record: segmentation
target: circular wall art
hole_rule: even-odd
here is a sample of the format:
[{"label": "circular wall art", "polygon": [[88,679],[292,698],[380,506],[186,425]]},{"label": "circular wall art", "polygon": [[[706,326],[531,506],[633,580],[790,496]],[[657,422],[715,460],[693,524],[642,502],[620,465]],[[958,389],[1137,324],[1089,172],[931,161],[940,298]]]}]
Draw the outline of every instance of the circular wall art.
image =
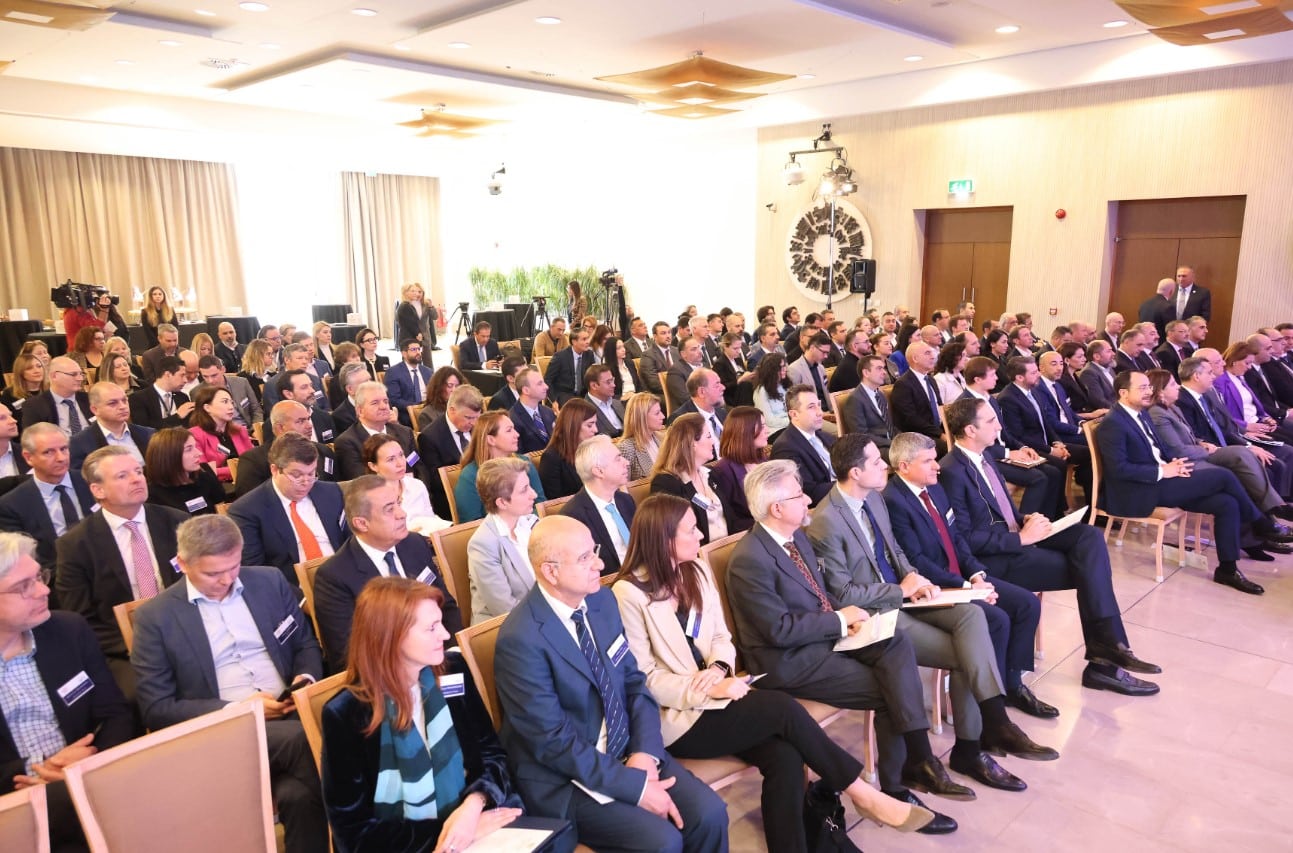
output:
[{"label": "circular wall art", "polygon": [[[786,257],[789,274],[797,289],[810,300],[826,303],[829,286],[828,264],[831,251],[831,209],[829,203],[821,201],[805,211],[792,225],[787,242]],[[849,202],[837,200],[835,212],[833,301],[848,298],[852,260],[872,257],[872,239],[870,227],[862,213]]]}]

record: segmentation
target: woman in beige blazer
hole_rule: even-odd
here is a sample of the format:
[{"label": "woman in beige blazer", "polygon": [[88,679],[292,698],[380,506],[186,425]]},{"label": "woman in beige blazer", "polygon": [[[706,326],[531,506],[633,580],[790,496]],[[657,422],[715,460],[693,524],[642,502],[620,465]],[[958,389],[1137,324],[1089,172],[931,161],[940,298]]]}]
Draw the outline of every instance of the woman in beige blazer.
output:
[{"label": "woman in beige blazer", "polygon": [[884,795],[861,779],[862,764],[830,739],[804,708],[787,694],[770,690],[751,690],[749,679],[734,673],[735,650],[711,573],[698,559],[701,535],[687,501],[669,494],[650,495],[636,511],[623,567],[613,586],[629,646],[661,711],[663,741],[676,758],[706,759],[734,755],[758,767],[763,775],[763,818],[768,849],[779,851],[806,851],[803,821],[803,785],[805,763],[833,789],[847,795],[862,815],[909,832],[932,821],[934,813]]}]

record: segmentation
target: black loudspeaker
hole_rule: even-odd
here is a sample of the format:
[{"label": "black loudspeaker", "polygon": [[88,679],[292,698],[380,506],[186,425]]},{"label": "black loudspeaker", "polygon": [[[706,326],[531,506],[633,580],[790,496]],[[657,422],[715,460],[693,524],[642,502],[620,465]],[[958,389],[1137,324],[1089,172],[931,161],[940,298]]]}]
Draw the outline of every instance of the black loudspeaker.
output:
[{"label": "black loudspeaker", "polygon": [[852,263],[850,293],[860,293],[869,296],[873,295],[875,291],[876,261],[872,259],[854,259]]}]

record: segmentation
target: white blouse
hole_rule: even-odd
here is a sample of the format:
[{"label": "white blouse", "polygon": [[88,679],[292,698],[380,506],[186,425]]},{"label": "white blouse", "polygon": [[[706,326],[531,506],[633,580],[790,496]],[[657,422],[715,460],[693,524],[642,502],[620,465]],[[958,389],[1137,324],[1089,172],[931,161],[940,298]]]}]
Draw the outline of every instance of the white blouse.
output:
[{"label": "white blouse", "polygon": [[401,505],[407,516],[407,526],[410,531],[426,536],[432,533],[452,526],[452,522],[439,518],[432,507],[426,486],[412,474],[406,474],[402,480]]}]

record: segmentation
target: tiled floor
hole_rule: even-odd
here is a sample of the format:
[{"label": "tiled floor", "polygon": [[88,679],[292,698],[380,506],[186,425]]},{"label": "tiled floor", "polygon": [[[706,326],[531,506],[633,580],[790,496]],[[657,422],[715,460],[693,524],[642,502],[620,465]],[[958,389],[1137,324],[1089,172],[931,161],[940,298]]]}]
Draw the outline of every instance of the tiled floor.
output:
[{"label": "tiled floor", "polygon": [[[1143,658],[1164,666],[1159,696],[1136,699],[1082,688],[1083,650],[1073,592],[1045,594],[1043,622],[1045,655],[1030,682],[1037,695],[1061,709],[1058,720],[1043,721],[1012,711],[1012,717],[1036,740],[1062,752],[1059,761],[1038,763],[1009,758],[999,760],[1030,785],[1021,795],[999,792],[971,782],[979,798],[970,804],[925,796],[927,804],[958,819],[960,830],[949,836],[904,835],[855,818],[849,806],[852,840],[870,853],[931,850],[1060,851],[1248,851],[1293,850],[1293,809],[1286,800],[1293,762],[1293,555],[1270,563],[1240,562],[1241,570],[1268,590],[1257,598],[1212,583],[1211,573],[1167,563],[1164,584],[1153,583],[1152,537],[1141,541],[1130,534],[1121,548],[1111,548],[1115,587],[1133,648]],[[748,776],[724,791],[732,824],[732,851],[765,850],[758,804],[759,776]],[[858,715],[848,715],[829,729],[838,742],[861,753],[863,731]],[[945,759],[953,738],[950,724],[932,740]]]}]

